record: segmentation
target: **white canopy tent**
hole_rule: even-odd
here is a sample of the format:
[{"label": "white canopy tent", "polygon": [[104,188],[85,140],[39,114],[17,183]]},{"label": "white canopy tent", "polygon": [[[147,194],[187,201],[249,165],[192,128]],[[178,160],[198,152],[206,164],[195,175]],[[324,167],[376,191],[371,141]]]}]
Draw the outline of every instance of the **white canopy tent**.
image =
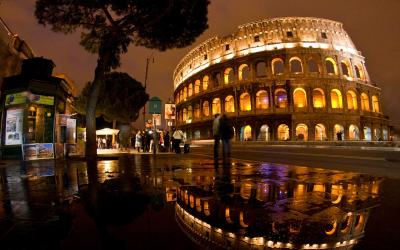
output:
[{"label": "white canopy tent", "polygon": [[96,135],[116,135],[120,132],[119,131],[118,129],[104,128],[105,129],[96,130]]}]

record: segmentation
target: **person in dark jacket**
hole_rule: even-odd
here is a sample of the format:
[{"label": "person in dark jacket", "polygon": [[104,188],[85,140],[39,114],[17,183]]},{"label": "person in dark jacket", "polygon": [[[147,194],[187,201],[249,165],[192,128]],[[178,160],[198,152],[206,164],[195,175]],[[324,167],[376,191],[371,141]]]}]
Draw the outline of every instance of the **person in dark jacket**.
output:
[{"label": "person in dark jacket", "polygon": [[170,151],[170,138],[169,133],[167,130],[166,135],[165,133],[163,140],[164,138],[164,143],[165,151],[168,152]]},{"label": "person in dark jacket", "polygon": [[233,127],[231,123],[225,114],[220,118],[219,123],[219,134],[222,141],[223,162],[225,164],[229,163],[230,162],[231,152],[231,139],[233,138],[234,134]]}]

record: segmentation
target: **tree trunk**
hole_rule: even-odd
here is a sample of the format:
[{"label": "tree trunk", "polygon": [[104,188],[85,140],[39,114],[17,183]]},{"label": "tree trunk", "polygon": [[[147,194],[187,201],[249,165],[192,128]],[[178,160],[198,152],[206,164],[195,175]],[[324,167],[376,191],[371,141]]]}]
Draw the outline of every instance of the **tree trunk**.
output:
[{"label": "tree trunk", "polygon": [[[97,162],[97,153],[96,130],[96,114],[95,112],[100,91],[104,84],[104,80],[106,71],[110,68],[106,66],[109,60],[112,43],[110,39],[105,41],[104,41],[99,52],[99,57],[97,61],[97,65],[95,71],[95,75],[90,90],[90,95],[87,103],[86,110],[86,140],[85,155],[88,162]],[[87,167],[95,165],[91,164]]]}]

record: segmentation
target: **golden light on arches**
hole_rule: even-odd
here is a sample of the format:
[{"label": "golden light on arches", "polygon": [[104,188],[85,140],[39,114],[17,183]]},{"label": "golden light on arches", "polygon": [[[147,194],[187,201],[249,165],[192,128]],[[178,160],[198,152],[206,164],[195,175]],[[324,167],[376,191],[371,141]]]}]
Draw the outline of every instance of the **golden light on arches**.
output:
[{"label": "golden light on arches", "polygon": [[340,91],[337,89],[332,89],[331,92],[331,107],[334,109],[342,109],[343,107],[342,95]]},{"label": "golden light on arches", "polygon": [[337,221],[335,220],[334,219],[333,223],[330,224],[332,228],[329,230],[325,230],[325,234],[328,235],[332,235],[336,232],[337,226]]},{"label": "golden light on arches", "polygon": [[296,88],[293,93],[293,99],[295,107],[299,108],[303,108],[307,106],[307,99],[305,90],[302,88]]},{"label": "golden light on arches", "polygon": [[240,225],[241,227],[246,228],[250,225],[245,222],[244,213],[243,211],[240,211],[239,215],[239,219]]}]

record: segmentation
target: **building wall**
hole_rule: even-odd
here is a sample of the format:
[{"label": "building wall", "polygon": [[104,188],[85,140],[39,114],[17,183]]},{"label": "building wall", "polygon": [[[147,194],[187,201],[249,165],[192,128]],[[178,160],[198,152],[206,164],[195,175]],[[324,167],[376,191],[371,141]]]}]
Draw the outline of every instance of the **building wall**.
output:
[{"label": "building wall", "polygon": [[[232,119],[238,140],[246,139],[243,130],[245,126],[251,126],[250,140],[263,139],[261,128],[264,124],[268,126],[268,140],[337,140],[341,138],[347,140],[388,140],[388,118],[382,113],[381,90],[376,84],[371,82],[365,66],[365,60],[343,28],[341,23],[324,19],[312,18],[281,18],[261,21],[240,26],[237,32],[224,38],[213,38],[200,45],[185,56],[178,65],[174,73],[175,101],[177,105],[177,124],[193,138],[200,133],[200,138],[212,138],[209,129],[215,113],[223,113]],[[225,101],[228,96],[232,96],[234,110],[225,110]],[[308,129],[306,136],[299,136],[299,125]],[[281,136],[284,124],[288,129],[285,136]],[[203,111],[206,105],[210,111],[208,115]],[[320,127],[325,133],[321,137]]]}]

